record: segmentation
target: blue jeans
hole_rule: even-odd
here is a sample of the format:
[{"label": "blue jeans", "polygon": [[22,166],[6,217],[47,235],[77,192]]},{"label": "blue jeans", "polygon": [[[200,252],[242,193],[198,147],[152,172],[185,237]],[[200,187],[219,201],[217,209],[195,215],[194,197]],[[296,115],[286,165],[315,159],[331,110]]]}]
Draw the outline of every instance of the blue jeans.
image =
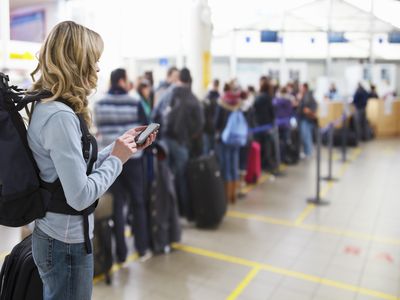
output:
[{"label": "blue jeans", "polygon": [[236,181],[240,179],[239,172],[239,158],[240,146],[235,146],[227,145],[223,143],[220,143],[219,148],[219,153],[220,161],[222,172],[223,177],[225,181]]},{"label": "blue jeans", "polygon": [[36,227],[34,230],[32,238],[32,254],[36,265],[43,283],[43,300],[69,300],[73,299],[80,300],[90,300],[92,295],[93,269],[93,254],[86,254],[85,243],[67,244],[52,238]]},{"label": "blue jeans", "polygon": [[314,124],[311,122],[307,120],[304,119],[300,121],[300,129],[301,139],[303,144],[304,152],[306,156],[311,156],[313,151],[313,136]]},{"label": "blue jeans", "polygon": [[189,158],[189,152],[187,147],[171,139],[166,140],[168,146],[169,154],[168,161],[172,172],[175,178],[175,185],[177,193],[180,213],[181,215],[186,217],[190,220],[194,219],[193,218],[193,210],[191,204],[189,200],[188,189],[188,185],[186,177],[186,173],[187,165]]},{"label": "blue jeans", "polygon": [[211,134],[204,133],[203,136],[203,154],[206,155],[210,154],[213,151],[215,151],[215,139],[214,135],[209,135]]}]

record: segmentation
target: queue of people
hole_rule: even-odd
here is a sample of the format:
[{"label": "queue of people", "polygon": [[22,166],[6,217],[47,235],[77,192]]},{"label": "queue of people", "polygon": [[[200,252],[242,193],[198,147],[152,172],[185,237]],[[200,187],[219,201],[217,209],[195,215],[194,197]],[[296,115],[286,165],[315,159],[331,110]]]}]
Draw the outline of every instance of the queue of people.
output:
[{"label": "queue of people", "polygon": [[[214,80],[211,88],[204,99],[200,101],[191,90],[192,76],[187,67],[180,70],[172,66],[167,72],[165,81],[154,89],[151,72],[147,72],[132,85],[125,69],[117,69],[112,72],[110,78],[110,88],[107,94],[95,104],[94,117],[99,141],[102,148],[108,145],[129,128],[156,122],[161,125],[158,139],[167,154],[167,165],[173,177],[173,186],[179,215],[192,222],[194,218],[193,204],[188,190],[187,169],[191,159],[204,155],[217,155],[225,188],[226,201],[232,204],[236,203],[240,188],[243,187],[249,163],[248,159],[253,143],[260,144],[261,168],[267,172],[274,173],[279,166],[276,160],[275,133],[274,129],[278,130],[282,161],[289,163],[297,162],[300,156],[300,136],[301,138],[305,157],[311,157],[313,144],[312,139],[316,116],[317,105],[306,83],[299,88],[291,84],[278,88],[267,76],[261,76],[258,90],[251,86],[244,90],[235,79],[225,83],[221,91],[219,79]],[[152,257],[153,246],[149,206],[151,195],[151,184],[154,162],[152,148],[144,151],[139,151],[126,162],[121,173],[109,190],[113,197],[113,219],[117,261],[123,263],[127,257],[127,246],[125,238],[125,225],[129,223],[134,236],[134,244],[142,262]],[[298,121],[299,129],[293,127],[293,118]]]}]

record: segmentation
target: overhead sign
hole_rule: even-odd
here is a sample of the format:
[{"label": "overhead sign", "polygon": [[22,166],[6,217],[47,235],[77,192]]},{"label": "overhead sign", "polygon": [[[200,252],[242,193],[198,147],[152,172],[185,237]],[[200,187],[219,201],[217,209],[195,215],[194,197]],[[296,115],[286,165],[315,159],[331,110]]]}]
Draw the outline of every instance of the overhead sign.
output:
[{"label": "overhead sign", "polygon": [[263,30],[260,34],[260,38],[261,42],[278,42],[278,32],[276,31]]},{"label": "overhead sign", "polygon": [[400,31],[393,31],[388,34],[388,42],[391,43],[400,43]]},{"label": "overhead sign", "polygon": [[345,32],[336,32],[330,31],[332,32],[328,32],[328,43],[346,43],[349,41],[345,38],[344,33]]}]

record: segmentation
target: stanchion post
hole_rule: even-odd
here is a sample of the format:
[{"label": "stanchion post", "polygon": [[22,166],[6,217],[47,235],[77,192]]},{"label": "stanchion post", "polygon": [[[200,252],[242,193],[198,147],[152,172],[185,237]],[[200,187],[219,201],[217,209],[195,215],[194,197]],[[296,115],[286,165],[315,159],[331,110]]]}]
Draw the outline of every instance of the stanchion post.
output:
[{"label": "stanchion post", "polygon": [[333,147],[334,129],[334,124],[330,124],[328,130],[328,157],[329,155],[328,162],[328,176],[322,178],[323,180],[332,181],[337,181],[338,179],[333,177],[332,175],[332,171],[333,153]]},{"label": "stanchion post", "polygon": [[317,143],[316,152],[316,196],[312,198],[307,199],[307,202],[310,203],[317,205],[327,205],[330,203],[326,201],[321,199],[320,194],[320,189],[321,179],[320,175],[321,159],[321,132],[319,127],[317,124],[316,129],[316,139]]},{"label": "stanchion post", "polygon": [[342,161],[343,163],[347,161],[347,119],[346,115],[343,116],[342,129]]}]

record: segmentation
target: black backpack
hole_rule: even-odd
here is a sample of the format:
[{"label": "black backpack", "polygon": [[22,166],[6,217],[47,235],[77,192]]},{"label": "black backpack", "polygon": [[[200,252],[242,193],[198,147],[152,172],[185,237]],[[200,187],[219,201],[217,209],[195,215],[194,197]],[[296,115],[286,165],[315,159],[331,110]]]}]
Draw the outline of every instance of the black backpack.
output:
[{"label": "black backpack", "polygon": [[0,300],[39,300],[43,298],[43,285],[32,256],[31,245],[31,235],[13,248],[12,252],[5,258],[0,274]]},{"label": "black backpack", "polygon": [[[84,231],[86,247],[88,254],[92,252],[89,234],[88,215],[94,211],[97,202],[81,212],[76,211],[67,205],[60,181],[56,179],[55,183],[47,183],[42,181],[39,176],[39,170],[28,144],[26,127],[23,118],[18,111],[26,110],[28,116],[32,112],[33,104],[52,95],[47,92],[34,95],[29,95],[15,86],[8,86],[9,77],[0,72],[0,204],[0,225],[15,227],[25,226],[36,219],[44,217],[47,211],[83,216]],[[42,283],[32,257],[31,235],[15,247],[5,261],[0,274],[0,300],[19,299],[23,300],[42,299]],[[88,161],[87,174],[91,173],[94,163],[97,159],[97,144],[95,140],[90,134],[82,116],[78,115],[82,134],[82,150],[84,158]],[[56,100],[70,105],[61,99]],[[30,113],[27,107],[32,104]],[[91,147],[93,155],[89,156]]]},{"label": "black backpack", "polygon": [[[55,183],[47,183],[42,181],[39,176],[39,171],[27,141],[27,132],[23,118],[18,111],[25,109],[28,115],[32,113],[28,109],[29,104],[33,104],[52,95],[47,92],[34,95],[26,95],[22,90],[8,84],[8,76],[0,73],[0,170],[0,225],[15,227],[24,226],[35,220],[45,216],[46,210],[59,213],[88,215],[94,211],[95,205],[82,212],[74,211],[59,199],[63,196],[62,186],[58,179]],[[90,134],[83,118],[78,114],[82,135],[82,141],[83,155],[86,161],[90,160],[88,165],[87,174],[90,174],[97,157],[97,144],[95,140]],[[90,158],[90,149],[92,145],[93,154]],[[68,104],[60,98],[58,101]]]}]

